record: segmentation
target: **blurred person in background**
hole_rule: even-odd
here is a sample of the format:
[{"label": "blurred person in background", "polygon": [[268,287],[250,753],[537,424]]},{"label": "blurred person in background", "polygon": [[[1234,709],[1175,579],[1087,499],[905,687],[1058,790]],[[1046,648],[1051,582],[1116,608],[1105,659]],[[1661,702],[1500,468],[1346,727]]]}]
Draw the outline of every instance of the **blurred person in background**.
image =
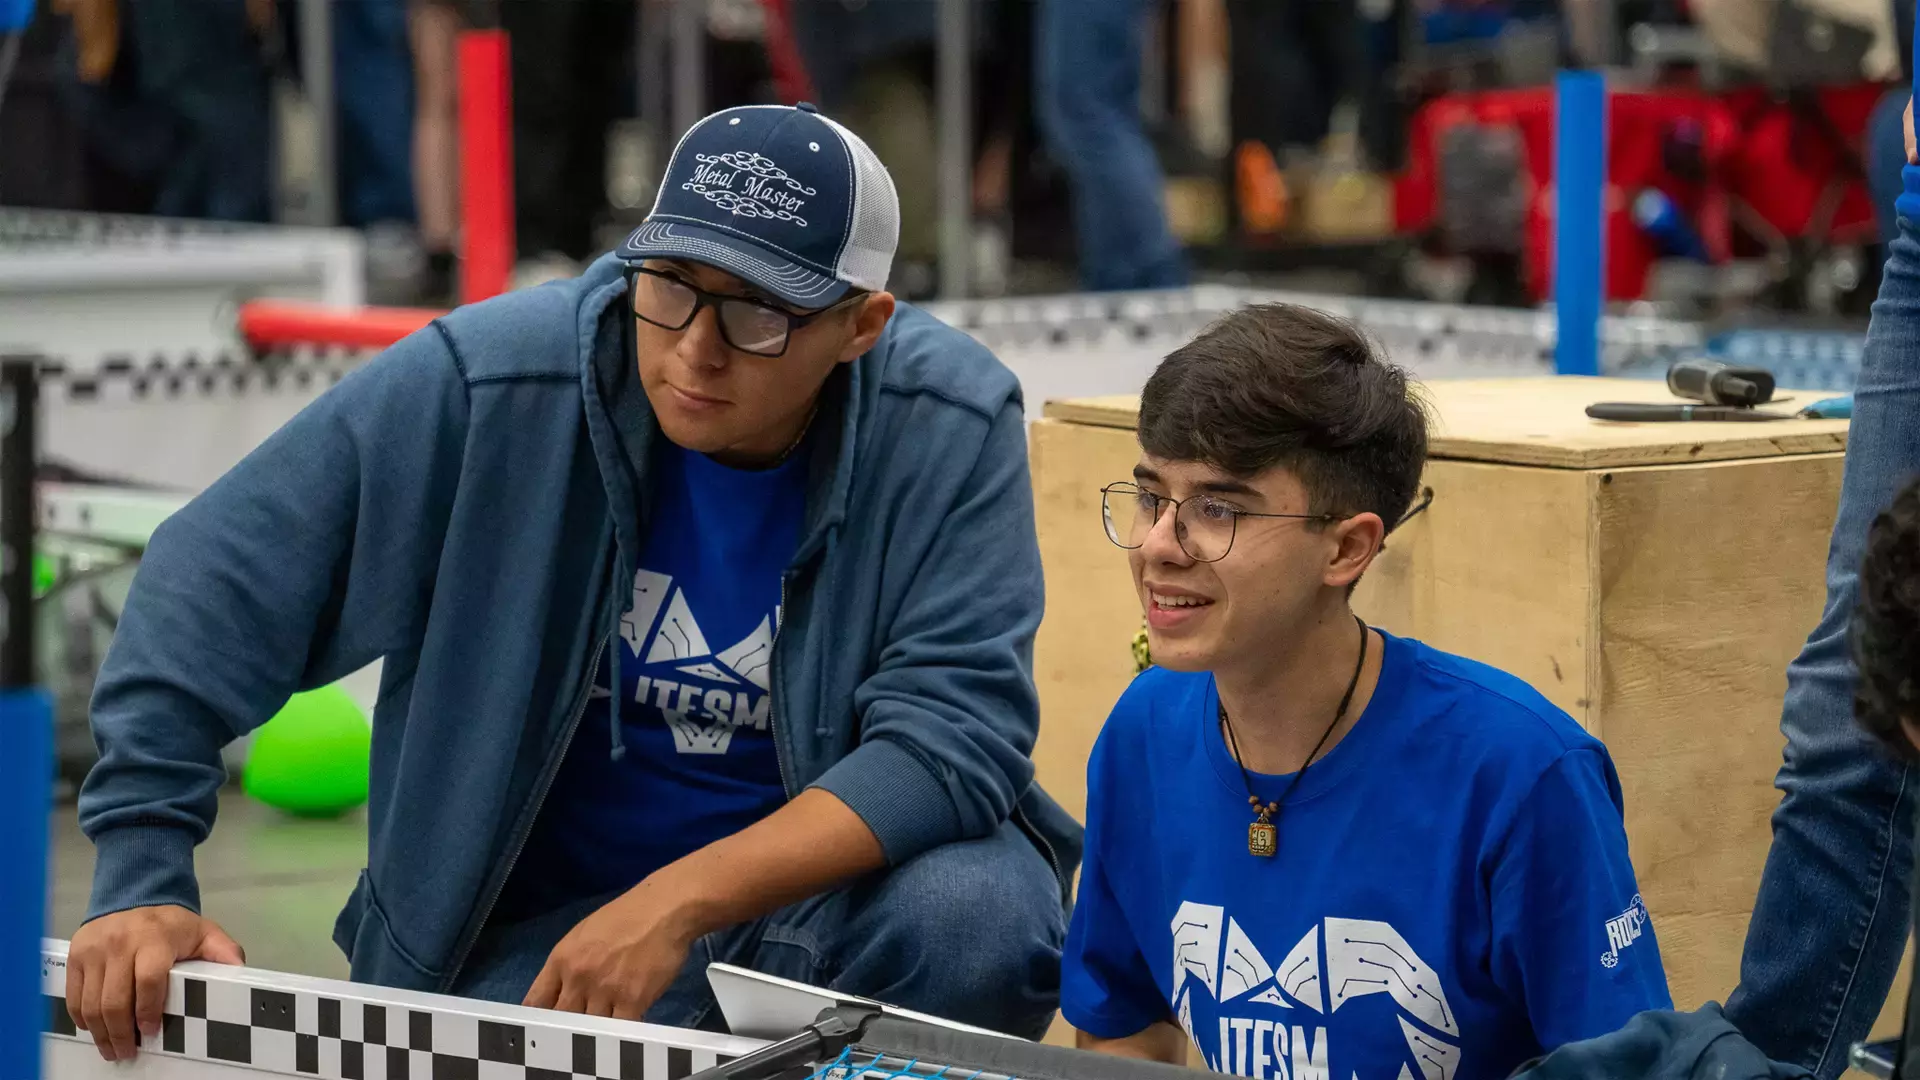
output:
[{"label": "blurred person in background", "polygon": [[786,9],[808,74],[823,107],[860,132],[897,181],[901,208],[896,290],[907,298],[923,298],[934,292],[938,244],[939,173],[933,71],[939,5],[918,0],[787,0]]},{"label": "blurred person in background", "polygon": [[1165,178],[1155,150],[1144,131],[1140,108],[1142,55],[1146,21],[1158,7],[1150,0],[1035,0],[1036,110],[1045,143],[1069,176],[1081,287],[1093,291],[1184,287],[1189,277],[1184,252],[1171,231],[1165,207]]},{"label": "blurred person in background", "polygon": [[[413,146],[415,138],[413,59],[409,28],[411,0],[353,0],[329,4],[334,50],[339,224],[366,231],[370,279],[415,281],[421,275],[422,260],[414,191]],[[299,19],[298,0],[281,0],[280,19],[296,33]]]},{"label": "blurred person in background", "polygon": [[[810,88],[827,111],[847,117],[849,126],[862,132],[899,184],[902,222],[895,291],[908,299],[926,299],[950,285],[938,280],[940,188],[936,74],[939,5],[918,0],[760,0],[769,12],[789,24]],[[1016,108],[1024,108],[1025,72],[1010,71],[1007,57],[1019,51],[1011,22],[1026,19],[1029,0],[988,0],[971,8],[969,63],[971,67],[971,211],[976,217],[976,239],[1005,232],[1003,218],[1009,210]],[[985,264],[1001,254],[975,260],[973,287],[994,291],[1001,268]]]},{"label": "blurred person in background", "polygon": [[633,36],[634,5],[628,0],[504,0],[499,6],[501,21],[511,40],[516,238],[519,258],[512,282],[518,288],[575,275],[598,248],[594,228],[608,205],[606,181],[607,135],[622,99]]},{"label": "blurred person in background", "polygon": [[1849,626],[1862,596],[1860,569],[1871,521],[1920,467],[1920,171],[1908,104],[1901,190],[1894,204],[1897,223],[1863,350],[1827,567],[1827,595],[1823,616],[1790,666],[1781,722],[1787,745],[1776,783],[1785,795],[1773,817],[1773,838],[1746,938],[1740,982],[1727,1001],[1726,1016],[1771,1058],[1806,1068],[1825,1080],[1846,1071],[1851,1045],[1866,1036],[1884,1004],[1908,939],[1916,784],[1912,767],[1879,751],[1874,738],[1854,722],[1858,676],[1848,643]]},{"label": "blurred person in background", "polygon": [[52,10],[72,18],[80,99],[93,154],[129,185],[151,193],[148,207],[124,207],[163,216],[263,223],[272,217],[270,80],[276,51],[274,0],[53,0]]},{"label": "blurred person in background", "polygon": [[1243,228],[1252,233],[1273,233],[1285,227],[1291,212],[1285,169],[1317,156],[1331,131],[1334,110],[1350,90],[1358,90],[1359,26],[1354,0],[1227,0],[1234,88],[1231,99],[1232,128],[1239,140],[1233,150],[1236,195]]},{"label": "blurred person in background", "polygon": [[463,22],[458,0],[409,0],[409,31],[415,88],[412,141],[412,178],[419,240],[424,256],[416,302],[436,306],[451,306],[456,299],[455,250],[459,218],[459,182],[458,99],[456,41]]}]

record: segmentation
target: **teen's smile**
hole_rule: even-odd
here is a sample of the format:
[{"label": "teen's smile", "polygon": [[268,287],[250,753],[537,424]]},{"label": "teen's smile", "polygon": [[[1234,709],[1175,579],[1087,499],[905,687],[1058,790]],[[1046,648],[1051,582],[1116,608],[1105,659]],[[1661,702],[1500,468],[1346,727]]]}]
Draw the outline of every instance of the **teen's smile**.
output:
[{"label": "teen's smile", "polygon": [[1216,601],[1201,594],[1172,585],[1146,581],[1141,584],[1146,593],[1146,614],[1149,625],[1156,630],[1167,631],[1177,629],[1198,620]]}]

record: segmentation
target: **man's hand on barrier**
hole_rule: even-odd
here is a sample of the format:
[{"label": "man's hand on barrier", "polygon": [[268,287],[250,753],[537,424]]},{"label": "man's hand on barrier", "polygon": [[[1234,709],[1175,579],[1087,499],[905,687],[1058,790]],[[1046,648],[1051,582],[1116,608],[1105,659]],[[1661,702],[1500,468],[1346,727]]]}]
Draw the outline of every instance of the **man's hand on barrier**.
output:
[{"label": "man's hand on barrier", "polygon": [[695,942],[704,934],[749,921],[885,867],[887,854],[865,821],[833,793],[811,787],[764,819],[667,865],[578,924],[554,949],[523,1003],[528,1006],[639,1020],[679,974]]},{"label": "man's hand on barrier", "polygon": [[554,949],[523,1003],[529,1007],[638,1021],[678,975],[700,931],[691,921],[675,913],[677,908],[655,879],[648,879],[576,924]]},{"label": "man's hand on barrier", "polygon": [[69,948],[67,976],[67,1009],[77,1029],[91,1033],[104,1059],[111,1061],[130,1059],[136,1055],[135,1030],[148,1040],[159,1036],[171,969],[177,961],[200,960],[236,965],[245,963],[244,950],[215,923],[182,906],[156,906],[132,909],[100,917],[83,925],[75,934]]}]

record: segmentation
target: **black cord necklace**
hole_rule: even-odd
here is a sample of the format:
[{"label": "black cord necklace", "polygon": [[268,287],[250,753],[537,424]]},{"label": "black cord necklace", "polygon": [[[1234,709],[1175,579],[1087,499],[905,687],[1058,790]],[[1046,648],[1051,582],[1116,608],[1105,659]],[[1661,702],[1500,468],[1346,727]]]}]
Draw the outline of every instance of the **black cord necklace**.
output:
[{"label": "black cord necklace", "polygon": [[1301,781],[1305,773],[1345,714],[1350,705],[1366,660],[1368,648],[1368,627],[1359,617],[1354,616],[1361,633],[1359,656],[1347,687],[1332,721],[1278,800],[1264,803],[1253,793],[1250,776],[1238,748],[1235,734],[1223,702],[1219,706],[1219,720],[1227,739],[1230,751],[1241,771],[1249,802],[1258,816],[1248,829],[1248,849],[1252,855],[1271,858],[1277,851],[1277,829],[1273,818]]}]

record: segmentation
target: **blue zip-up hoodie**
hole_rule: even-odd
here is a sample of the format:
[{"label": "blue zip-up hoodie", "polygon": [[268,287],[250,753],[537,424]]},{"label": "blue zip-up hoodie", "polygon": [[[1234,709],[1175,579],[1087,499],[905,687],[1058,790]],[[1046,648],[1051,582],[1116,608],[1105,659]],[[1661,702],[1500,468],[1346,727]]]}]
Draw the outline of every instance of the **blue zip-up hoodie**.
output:
[{"label": "blue zip-up hoodie", "polygon": [[[214,824],[223,746],[268,719],[294,690],[321,685],[385,658],[373,725],[368,864],[334,928],[356,980],[443,993],[452,985],[508,876],[584,708],[593,670],[623,612],[646,525],[648,479],[625,451],[595,377],[596,359],[625,348],[625,279],[610,256],[576,279],[459,309],[395,345],[324,395],[155,531],[98,680],[91,715],[101,757],[80,793],[80,823],[98,850],[90,918],[139,905],[199,906],[192,851]],[[875,346],[830,377],[816,421],[800,545],[783,579],[784,619],[772,655],[772,725],[788,795],[814,785],[838,795],[873,829],[893,865],[943,843],[986,836],[1011,817],[1055,864],[1065,901],[1080,852],[1080,827],[1031,782],[1038,721],[1030,651],[1043,606],[1020,386],[979,342],[903,304]],[[659,435],[637,394],[647,438]]]}]

